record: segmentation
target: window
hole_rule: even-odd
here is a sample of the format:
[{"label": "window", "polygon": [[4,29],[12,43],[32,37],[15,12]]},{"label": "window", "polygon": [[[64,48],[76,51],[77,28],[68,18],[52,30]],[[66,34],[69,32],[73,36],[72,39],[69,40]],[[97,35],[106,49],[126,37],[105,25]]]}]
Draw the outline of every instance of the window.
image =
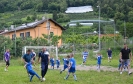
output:
[{"label": "window", "polygon": [[12,40],[15,40],[15,34],[12,34]]},{"label": "window", "polygon": [[26,32],[25,35],[25,37],[30,37],[30,32]]},{"label": "window", "polygon": [[54,35],[54,33],[52,32],[50,32],[50,37],[53,37]]},{"label": "window", "polygon": [[24,38],[24,33],[20,33],[20,37],[23,38]]}]

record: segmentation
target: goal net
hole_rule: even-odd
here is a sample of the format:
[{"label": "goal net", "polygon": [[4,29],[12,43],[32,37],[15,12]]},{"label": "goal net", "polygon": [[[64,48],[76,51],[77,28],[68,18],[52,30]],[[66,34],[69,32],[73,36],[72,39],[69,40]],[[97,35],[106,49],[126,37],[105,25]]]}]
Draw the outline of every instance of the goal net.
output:
[{"label": "goal net", "polygon": [[47,48],[45,49],[49,52],[50,56],[56,57],[57,60],[58,58],[58,47],[52,46],[24,46],[22,49],[22,56],[25,54],[28,49],[35,50],[33,51],[37,54],[35,55],[38,56],[40,51],[43,49],[41,48]]}]

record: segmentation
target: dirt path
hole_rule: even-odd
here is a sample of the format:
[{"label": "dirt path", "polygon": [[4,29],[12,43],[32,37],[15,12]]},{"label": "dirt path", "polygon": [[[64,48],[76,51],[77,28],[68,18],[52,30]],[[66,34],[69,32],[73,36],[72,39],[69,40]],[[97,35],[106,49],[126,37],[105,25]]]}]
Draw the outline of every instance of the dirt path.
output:
[{"label": "dirt path", "polygon": [[[97,66],[91,65],[93,66],[85,66],[77,65],[76,68],[76,70],[85,70],[86,71],[91,70],[95,70],[96,71],[97,70]],[[109,66],[101,66],[101,70],[104,71],[110,71],[115,72],[113,71],[118,71],[118,68],[113,67]],[[61,70],[63,67],[63,65],[61,65],[60,68]],[[131,69],[131,72],[133,72],[133,69]]]}]

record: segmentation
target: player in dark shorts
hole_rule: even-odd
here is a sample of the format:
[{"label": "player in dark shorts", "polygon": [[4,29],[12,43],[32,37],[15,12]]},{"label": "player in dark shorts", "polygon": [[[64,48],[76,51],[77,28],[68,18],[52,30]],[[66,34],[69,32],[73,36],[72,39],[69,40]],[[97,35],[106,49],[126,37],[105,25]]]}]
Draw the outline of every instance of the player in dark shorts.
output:
[{"label": "player in dark shorts", "polygon": [[124,48],[122,50],[121,48],[120,55],[121,63],[121,67],[120,74],[122,74],[122,70],[124,67],[125,62],[126,63],[128,68],[128,74],[130,75],[131,74],[130,69],[130,61],[132,56],[132,52],[131,51],[128,47],[127,44],[124,44]]},{"label": "player in dark shorts", "polygon": [[5,71],[8,71],[8,68],[10,64],[10,54],[9,49],[7,49],[4,55],[4,57],[6,64]]},{"label": "player in dark shorts", "polygon": [[49,52],[45,50],[47,49],[45,48],[43,48],[41,52],[40,51],[38,61],[40,62],[41,60],[41,72],[42,80],[45,81],[47,79],[44,78],[46,74],[48,69],[48,65],[50,60]]},{"label": "player in dark shorts", "polygon": [[112,50],[109,48],[107,52],[108,58],[108,62],[111,62],[112,56]]}]

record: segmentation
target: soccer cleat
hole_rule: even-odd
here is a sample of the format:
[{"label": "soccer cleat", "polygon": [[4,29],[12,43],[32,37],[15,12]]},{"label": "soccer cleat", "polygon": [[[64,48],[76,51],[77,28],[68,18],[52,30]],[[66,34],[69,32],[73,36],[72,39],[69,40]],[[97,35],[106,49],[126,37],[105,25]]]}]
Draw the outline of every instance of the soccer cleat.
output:
[{"label": "soccer cleat", "polygon": [[122,74],[122,72],[119,73]]},{"label": "soccer cleat", "polygon": [[133,72],[129,72],[128,75],[131,75],[132,73]]},{"label": "soccer cleat", "polygon": [[5,71],[9,71],[6,69],[5,67]]},{"label": "soccer cleat", "polygon": [[65,80],[67,80],[65,76],[64,79]]},{"label": "soccer cleat", "polygon": [[60,74],[62,74],[62,71],[60,71]]}]

